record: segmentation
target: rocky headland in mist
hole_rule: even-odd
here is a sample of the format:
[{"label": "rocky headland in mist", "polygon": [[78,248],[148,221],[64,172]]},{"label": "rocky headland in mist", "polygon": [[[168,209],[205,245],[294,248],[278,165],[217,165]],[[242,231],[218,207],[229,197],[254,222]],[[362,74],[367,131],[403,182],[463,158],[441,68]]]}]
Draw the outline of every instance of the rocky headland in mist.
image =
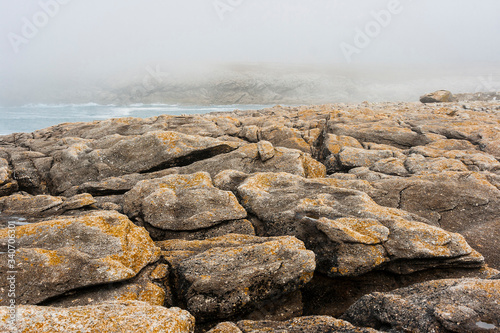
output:
[{"label": "rocky headland in mist", "polygon": [[481,96],[463,95],[460,102],[330,104],[184,116],[159,116],[145,119],[124,118],[84,123],[66,123],[29,133],[0,136],[0,268],[0,331],[5,332],[60,332],[333,332],[500,332],[500,106],[494,95],[481,101]]}]

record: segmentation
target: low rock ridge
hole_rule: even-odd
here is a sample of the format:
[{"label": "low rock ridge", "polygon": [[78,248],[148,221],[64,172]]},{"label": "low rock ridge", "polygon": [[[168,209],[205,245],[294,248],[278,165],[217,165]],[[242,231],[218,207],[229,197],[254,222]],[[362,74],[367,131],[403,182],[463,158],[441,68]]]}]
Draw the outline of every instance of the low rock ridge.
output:
[{"label": "low rock ridge", "polygon": [[[113,119],[88,123],[66,123],[30,133],[14,133],[0,138],[0,273],[15,272],[15,279],[0,281],[0,326],[2,331],[101,332],[143,331],[150,332],[491,332],[500,330],[500,279],[500,244],[495,236],[500,229],[500,104],[494,100],[484,101],[452,97],[443,92],[433,95],[437,103],[371,103],[284,107],[201,115]],[[15,316],[9,306],[15,302]]]}]

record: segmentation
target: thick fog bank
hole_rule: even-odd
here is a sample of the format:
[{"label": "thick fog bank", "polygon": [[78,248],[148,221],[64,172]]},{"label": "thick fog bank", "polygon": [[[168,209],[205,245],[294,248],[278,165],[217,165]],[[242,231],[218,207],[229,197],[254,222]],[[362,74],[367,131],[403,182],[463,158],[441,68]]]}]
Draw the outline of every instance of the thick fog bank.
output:
[{"label": "thick fog bank", "polygon": [[437,89],[448,89],[454,92],[467,92],[500,90],[499,0],[443,0],[204,0],[125,0],[121,1],[101,0],[18,0],[0,2],[0,105],[14,105],[34,103],[185,103],[196,104],[271,103],[294,104],[302,103],[416,100],[420,94]]},{"label": "thick fog bank", "polygon": [[488,66],[469,68],[458,66],[422,66],[418,67],[378,66],[287,65],[278,63],[256,64],[233,64],[170,66],[166,64],[156,64],[114,73],[91,81],[67,80],[55,81],[40,85],[40,81],[26,82],[20,90],[17,84],[2,86],[0,98],[4,105],[20,105],[30,103],[58,104],[63,103],[91,103],[125,105],[137,103],[195,104],[199,105],[218,104],[311,104],[337,102],[386,101],[416,101],[421,94],[440,89],[447,89],[454,93],[500,91],[500,71]]}]

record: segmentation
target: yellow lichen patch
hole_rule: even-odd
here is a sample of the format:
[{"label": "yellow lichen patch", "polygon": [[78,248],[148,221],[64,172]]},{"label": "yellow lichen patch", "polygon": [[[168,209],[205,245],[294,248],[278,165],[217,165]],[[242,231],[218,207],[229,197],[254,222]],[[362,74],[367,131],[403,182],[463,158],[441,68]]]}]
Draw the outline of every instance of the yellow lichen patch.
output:
[{"label": "yellow lichen patch", "polygon": [[164,306],[166,299],[166,294],[164,289],[158,286],[153,283],[148,282],[145,289],[140,292],[138,300],[146,302],[152,305]]},{"label": "yellow lichen patch", "polygon": [[[151,239],[147,231],[143,228],[135,226],[127,217],[116,212],[104,211],[100,211],[77,217],[69,217],[16,227],[16,236],[19,240],[24,237],[35,237],[35,239],[42,239],[48,233],[54,235],[62,232],[73,224],[80,224],[86,226],[86,228],[99,230],[102,234],[118,239],[121,246],[121,251],[107,257],[101,259],[109,264],[117,270],[131,270],[133,274],[127,274],[128,278],[139,272],[146,264],[156,261],[159,257],[160,251]],[[0,229],[0,237],[7,237],[8,229]],[[124,267],[118,267],[116,263],[120,263]]]},{"label": "yellow lichen patch", "polygon": [[78,199],[78,205],[82,207],[84,206],[88,206],[96,203],[96,201],[93,197],[93,196],[87,193],[83,194],[81,194],[76,196],[70,199]]},{"label": "yellow lichen patch", "polygon": [[179,133],[168,131],[164,131],[160,132],[158,131],[150,134],[161,140],[163,144],[170,148],[171,148],[175,147],[176,143],[180,140],[181,136]]},{"label": "yellow lichen patch", "polygon": [[324,200],[320,197],[318,198],[313,199],[311,198],[307,198],[301,199],[299,204],[297,206],[301,208],[306,209],[309,207],[314,206],[325,206],[325,200]]},{"label": "yellow lichen patch", "polygon": [[111,257],[107,257],[103,258],[99,258],[94,261],[100,265],[96,270],[100,273],[105,274],[107,281],[119,281],[131,278],[135,276],[136,272],[124,265],[119,261],[114,259]]},{"label": "yellow lichen patch", "polygon": [[120,124],[129,125],[135,121],[136,119],[137,118],[129,117],[124,117],[122,118],[117,118],[113,119],[113,122],[117,124]]},{"label": "yellow lichen patch", "polygon": [[467,255],[478,263],[482,258],[473,258],[471,255],[473,251],[461,235],[450,233],[438,228],[423,223],[415,222],[409,222],[402,219],[393,219],[393,225],[389,227],[392,233],[397,234],[399,238],[404,238],[404,243],[412,245],[406,249],[404,253],[400,253],[403,257],[422,258],[457,257]]},{"label": "yellow lichen patch", "polygon": [[303,272],[299,279],[301,283],[305,285],[306,284],[311,281],[314,275],[314,272]]},{"label": "yellow lichen patch", "polygon": [[[17,226],[16,229],[16,237],[20,238],[24,236],[34,236],[41,235],[51,229],[55,230],[65,228],[72,222],[70,220],[58,219],[57,220],[53,220],[36,223],[27,225]],[[4,238],[8,237],[8,230],[8,228],[0,229],[0,238]]]},{"label": "yellow lichen patch", "polygon": [[[179,333],[194,333],[195,318],[187,312],[178,308],[172,308],[168,309],[160,306],[153,306],[145,302],[133,301],[118,301],[103,303],[96,305],[65,308],[61,308],[19,305],[17,309],[18,319],[18,326],[23,333],[30,333],[47,332],[56,333],[79,332],[98,332],[102,333],[123,332]],[[6,321],[2,320],[0,324],[0,330],[5,332],[9,331]],[[6,318],[7,309],[0,309],[0,318]]]},{"label": "yellow lichen patch", "polygon": [[46,266],[55,266],[60,265],[64,258],[59,255],[58,255],[56,251],[52,251],[36,248],[38,249],[30,249],[33,251],[38,254],[43,256],[45,263]]},{"label": "yellow lichen patch", "polygon": [[303,154],[305,155],[302,155],[302,162],[305,172],[305,177],[308,178],[322,178],[326,176],[326,166],[321,163],[317,161],[312,158],[307,154]]},{"label": "yellow lichen patch", "polygon": [[115,299],[118,301],[139,301],[146,302],[152,305],[163,306],[165,302],[166,296],[165,291],[161,287],[149,282],[144,285],[129,285],[121,294],[116,296]]},{"label": "yellow lichen patch", "polygon": [[339,275],[348,275],[349,271],[350,270],[346,267],[331,267],[330,269],[330,273],[336,274]]},{"label": "yellow lichen patch", "polygon": [[69,156],[76,158],[80,153],[89,151],[91,149],[84,143],[77,143],[72,145],[66,150],[66,154]]},{"label": "yellow lichen patch", "polygon": [[159,185],[160,188],[167,188],[176,191],[187,188],[194,187],[213,187],[211,178],[209,174],[205,172],[197,172],[197,173],[186,175],[172,175],[161,178],[161,182]]},{"label": "yellow lichen patch", "polygon": [[362,274],[375,269],[379,266],[389,261],[387,254],[383,246],[379,245],[370,245],[354,244],[356,245],[343,246],[337,254],[337,265],[330,270],[330,276],[354,276]]},{"label": "yellow lichen patch", "polygon": [[159,265],[155,267],[155,268],[150,274],[150,278],[154,280],[159,280],[165,278],[168,274],[169,270],[168,265],[164,264],[159,264]]},{"label": "yellow lichen patch", "polygon": [[334,220],[324,218],[318,219],[317,228],[324,232],[327,236],[333,240],[338,241],[356,242],[366,244],[377,244],[387,240],[390,230],[374,220],[368,219],[346,218],[341,218]]},{"label": "yellow lichen patch", "polygon": [[274,184],[280,180],[292,175],[285,173],[257,173],[245,181],[243,186],[251,189],[255,191],[262,191],[266,192],[272,187],[274,187]]}]

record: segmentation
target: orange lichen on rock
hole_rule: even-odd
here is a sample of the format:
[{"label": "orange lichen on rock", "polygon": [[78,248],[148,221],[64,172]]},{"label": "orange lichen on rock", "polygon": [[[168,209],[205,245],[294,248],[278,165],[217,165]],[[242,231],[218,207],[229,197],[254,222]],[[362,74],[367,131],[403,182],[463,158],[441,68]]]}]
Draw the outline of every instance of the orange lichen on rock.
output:
[{"label": "orange lichen on rock", "polygon": [[[18,248],[17,263],[19,286],[19,294],[23,296],[18,299],[21,304],[25,302],[38,302],[72,289],[103,283],[121,281],[134,277],[148,264],[156,262],[160,257],[160,250],[154,243],[145,229],[134,225],[127,217],[116,212],[106,211],[98,211],[75,217],[62,217],[58,219],[20,226],[16,228],[16,233]],[[8,229],[0,229],[0,239],[8,236]],[[30,283],[33,272],[37,274],[37,279]],[[44,288],[36,287],[44,284]],[[33,291],[37,295],[30,295]]]},{"label": "orange lichen on rock", "polygon": [[[96,332],[105,333],[128,332],[175,333],[194,333],[195,319],[186,311],[176,308],[167,309],[161,306],[153,306],[147,303],[138,301],[117,301],[104,303],[98,305],[62,308],[17,305],[17,312],[16,331],[27,333],[51,332],[56,333],[79,332]],[[11,328],[7,322],[8,314],[8,307],[0,307],[0,331],[9,332]]]}]

